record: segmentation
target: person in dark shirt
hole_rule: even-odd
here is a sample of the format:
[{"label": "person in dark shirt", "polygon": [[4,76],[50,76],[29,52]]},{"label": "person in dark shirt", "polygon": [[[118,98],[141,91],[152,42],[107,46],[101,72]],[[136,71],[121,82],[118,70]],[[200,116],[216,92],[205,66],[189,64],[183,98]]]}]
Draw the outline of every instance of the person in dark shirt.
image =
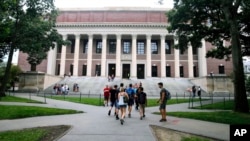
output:
[{"label": "person in dark shirt", "polygon": [[167,103],[166,96],[166,90],[167,89],[163,88],[163,83],[161,82],[159,82],[158,85],[161,90],[160,93],[160,100],[159,98],[158,103],[160,103],[160,107],[159,108],[162,118],[160,121],[161,122],[166,122],[167,121],[166,116],[166,101]]},{"label": "person in dark shirt", "polygon": [[[108,112],[109,117],[110,116],[112,109],[114,106],[117,107],[117,93],[118,93],[117,89],[117,85],[114,85],[114,87],[111,86],[109,98],[110,104],[110,108]],[[113,112],[116,114],[116,111]]]}]

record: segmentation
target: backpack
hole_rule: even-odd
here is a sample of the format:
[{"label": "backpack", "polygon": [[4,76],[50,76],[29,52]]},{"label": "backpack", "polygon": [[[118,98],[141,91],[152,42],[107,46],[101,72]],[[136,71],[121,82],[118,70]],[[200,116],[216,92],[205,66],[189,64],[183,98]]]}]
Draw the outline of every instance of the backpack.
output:
[{"label": "backpack", "polygon": [[145,104],[146,102],[146,93],[142,92],[143,93],[138,94],[138,102],[141,104]]},{"label": "backpack", "polygon": [[166,97],[165,95],[166,100],[170,100],[171,98],[171,93],[167,90],[165,88],[166,92]]},{"label": "backpack", "polygon": [[127,89],[126,90],[126,91],[129,97],[129,99],[133,99],[134,97],[134,93],[135,95],[134,89],[130,88],[129,88]]}]

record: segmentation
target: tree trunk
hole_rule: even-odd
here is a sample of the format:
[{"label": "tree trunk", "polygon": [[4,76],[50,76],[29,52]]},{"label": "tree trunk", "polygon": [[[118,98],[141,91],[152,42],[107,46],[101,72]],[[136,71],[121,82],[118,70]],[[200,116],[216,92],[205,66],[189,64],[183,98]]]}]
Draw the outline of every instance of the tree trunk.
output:
[{"label": "tree trunk", "polygon": [[10,76],[10,72],[12,61],[13,56],[14,52],[14,48],[15,44],[11,44],[13,45],[10,45],[10,51],[8,57],[7,66],[5,70],[4,77],[1,84],[0,89],[0,97],[2,97],[6,96],[5,93],[6,87],[6,83],[7,85]]},{"label": "tree trunk", "polygon": [[227,6],[228,7],[224,7],[224,12],[227,19],[228,22],[229,20],[230,28],[231,39],[232,51],[233,68],[234,80],[233,78],[234,84],[234,100],[235,102],[234,111],[238,112],[247,113],[249,112],[249,110],[246,92],[245,84],[245,80],[243,68],[243,63],[241,51],[241,46],[239,38],[239,33],[237,24],[236,19],[237,19],[236,16],[237,10],[233,10]]}]

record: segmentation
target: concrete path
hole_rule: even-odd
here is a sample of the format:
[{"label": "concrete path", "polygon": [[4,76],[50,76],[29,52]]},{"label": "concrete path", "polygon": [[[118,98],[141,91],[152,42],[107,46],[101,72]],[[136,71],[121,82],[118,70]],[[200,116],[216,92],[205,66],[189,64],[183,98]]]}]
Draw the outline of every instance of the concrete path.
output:
[{"label": "concrete path", "polygon": [[[71,130],[58,140],[61,141],[118,141],[126,141],[130,140],[137,141],[152,141],[156,140],[153,134],[149,125],[156,125],[176,130],[195,134],[214,138],[220,140],[229,140],[229,125],[190,119],[172,117],[168,116],[168,122],[164,123],[159,122],[160,115],[155,115],[151,113],[159,111],[157,107],[146,108],[146,118],[142,120],[139,119],[139,113],[133,109],[132,115],[131,119],[126,117],[124,125],[121,125],[119,120],[115,120],[115,116],[112,110],[111,116],[108,116],[108,107],[100,107],[61,101],[58,100],[46,99],[47,104],[36,104],[22,103],[4,102],[0,102],[0,104],[8,105],[24,105],[39,106],[60,108],[77,110],[86,112],[85,113],[68,115],[46,116],[37,117],[20,119],[12,120],[0,120],[0,131],[4,131],[8,130],[28,128],[40,126],[61,125],[70,125],[72,126]],[[196,110],[188,109],[188,104],[183,104],[167,105],[167,111],[200,111]],[[41,101],[45,101],[43,97],[32,96],[32,99]],[[19,97],[29,97],[29,95],[25,94],[18,94]]]}]

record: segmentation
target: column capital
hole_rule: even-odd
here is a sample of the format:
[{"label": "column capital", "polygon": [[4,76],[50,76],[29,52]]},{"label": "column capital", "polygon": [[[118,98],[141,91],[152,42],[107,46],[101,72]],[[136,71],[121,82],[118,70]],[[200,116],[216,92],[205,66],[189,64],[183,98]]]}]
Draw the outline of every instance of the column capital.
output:
[{"label": "column capital", "polygon": [[79,34],[74,34],[75,36],[75,38],[80,38],[81,35]]},{"label": "column capital", "polygon": [[132,38],[136,38],[137,36],[137,34],[132,34],[132,36],[131,34]]},{"label": "column capital", "polygon": [[160,35],[161,39],[165,39],[166,34],[165,36],[165,34],[162,34]]},{"label": "column capital", "polygon": [[146,37],[148,39],[150,39],[152,36],[152,34],[147,34]]},{"label": "column capital", "polygon": [[66,40],[68,36],[67,34],[62,34],[63,40]]}]

